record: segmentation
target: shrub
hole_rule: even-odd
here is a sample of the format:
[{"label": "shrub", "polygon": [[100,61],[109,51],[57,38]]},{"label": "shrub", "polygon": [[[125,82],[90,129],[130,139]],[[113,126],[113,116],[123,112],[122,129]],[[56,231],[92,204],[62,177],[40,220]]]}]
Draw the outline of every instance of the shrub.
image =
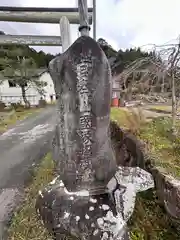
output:
[{"label": "shrub", "polygon": [[146,121],[145,117],[141,109],[139,108],[135,109],[137,110],[133,109],[132,109],[130,114],[126,114],[127,125],[129,126],[129,130],[132,134],[137,135],[141,134],[140,133],[140,130],[144,125],[145,127]]}]

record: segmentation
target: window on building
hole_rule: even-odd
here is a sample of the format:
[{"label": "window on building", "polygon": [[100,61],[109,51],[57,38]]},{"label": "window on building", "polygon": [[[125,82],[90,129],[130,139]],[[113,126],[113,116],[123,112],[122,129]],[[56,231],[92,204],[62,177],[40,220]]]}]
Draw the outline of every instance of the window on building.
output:
[{"label": "window on building", "polygon": [[9,80],[8,79],[9,87],[16,87],[16,85],[13,81]]}]

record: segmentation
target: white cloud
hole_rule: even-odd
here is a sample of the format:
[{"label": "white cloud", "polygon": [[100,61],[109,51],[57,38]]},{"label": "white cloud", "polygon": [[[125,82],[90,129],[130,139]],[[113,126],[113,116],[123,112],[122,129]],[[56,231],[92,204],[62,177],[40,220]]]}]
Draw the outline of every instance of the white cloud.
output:
[{"label": "white cloud", "polygon": [[141,0],[135,0],[137,1],[129,0],[124,0],[118,4],[118,8],[120,12],[119,22],[122,21],[121,27],[123,24],[127,32],[128,31],[135,31],[135,36],[130,42],[132,45],[139,46],[149,43],[161,44],[170,40],[177,37],[180,33],[180,24],[179,26],[180,18],[179,10],[180,8],[180,1],[176,0],[145,0],[147,1]]},{"label": "white cloud", "polygon": [[141,46],[149,43],[162,44],[172,39],[177,38],[180,33],[180,16],[179,12],[180,6],[180,0],[122,0],[116,1],[116,4],[112,4],[112,1],[104,0],[98,0],[98,32],[105,36],[107,39],[112,37],[118,47]]},{"label": "white cloud", "polygon": [[[104,37],[115,49],[124,48],[132,46],[141,46],[150,43],[161,44],[177,37],[180,33],[180,13],[179,15],[180,4],[180,0],[118,0],[97,0],[97,37]],[[43,0],[10,0],[14,2],[17,1],[17,5],[41,7],[73,7],[77,6],[77,0],[69,0],[65,1],[55,0],[47,1]],[[31,35],[34,28],[36,35],[37,33],[44,35],[59,35],[60,33],[58,25],[42,24],[30,24],[26,26],[31,26]],[[74,25],[70,27],[73,42],[77,38],[78,30],[78,26]],[[16,28],[18,34],[28,34],[28,28],[18,29]],[[45,48],[50,49],[58,52],[60,48]],[[89,6],[92,6],[92,0],[88,1]],[[8,1],[8,5],[10,5],[10,1]],[[91,35],[92,37],[92,30]]]}]

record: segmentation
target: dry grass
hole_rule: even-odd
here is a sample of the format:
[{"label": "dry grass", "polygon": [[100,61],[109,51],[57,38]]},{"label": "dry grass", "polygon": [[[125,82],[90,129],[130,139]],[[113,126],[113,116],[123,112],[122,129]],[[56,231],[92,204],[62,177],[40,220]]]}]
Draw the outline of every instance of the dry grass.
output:
[{"label": "dry grass", "polygon": [[171,106],[161,105],[153,105],[155,106],[151,106],[151,109],[160,110],[169,111],[167,112],[171,111]]},{"label": "dry grass", "polygon": [[37,113],[43,109],[39,108],[31,108],[29,109],[24,109],[21,111],[15,111],[15,113],[9,118],[5,120],[1,121],[0,122],[0,133],[2,133],[6,131],[10,126],[14,125],[17,121],[26,119],[28,117],[33,114]]},{"label": "dry grass", "polygon": [[123,127],[128,127],[127,117],[127,113],[128,114],[130,113],[125,109],[127,108],[122,108],[121,110],[118,108],[113,107],[112,109],[111,107],[111,118],[112,120],[117,122]]},{"label": "dry grass", "polygon": [[[34,176],[32,183],[25,189],[25,197],[24,202],[17,212],[15,213],[10,226],[8,233],[8,240],[52,240],[52,238],[44,226],[42,222],[37,216],[35,209],[35,205],[39,190],[41,190],[50,182],[51,182],[54,177],[54,163],[50,152],[42,161],[39,167],[35,168],[33,176]],[[74,240],[74,238],[68,236],[62,236],[62,240]]]},{"label": "dry grass", "polygon": [[[158,118],[153,121],[149,122],[144,121],[145,118],[141,116],[142,114],[142,112],[125,113],[123,109],[116,109],[112,108],[111,113],[112,119],[117,121],[121,127],[124,126],[129,129],[132,133],[136,134],[139,138],[147,143],[149,148],[151,152],[157,156],[157,161],[154,163],[165,168],[167,172],[175,176],[180,176],[180,152],[179,141],[173,143],[168,133],[171,126],[171,118]],[[131,231],[131,240],[169,240],[173,239],[176,240],[180,239],[180,233],[178,233],[176,229],[174,229],[167,215],[164,211],[158,204],[157,199],[154,192],[150,190],[139,194],[137,199],[134,213],[129,223]],[[138,113],[140,116],[136,116]]]},{"label": "dry grass", "polygon": [[40,166],[39,167],[35,169],[35,176],[32,183],[27,188],[25,191],[25,199],[23,204],[13,217],[11,225],[9,229],[9,235],[8,240],[51,240],[51,238],[47,231],[44,227],[40,220],[37,217],[35,210],[35,206],[36,198],[38,194],[38,191],[41,189],[48,183],[53,179],[53,173],[54,165],[51,156],[51,154],[48,154],[43,160]]},{"label": "dry grass", "polygon": [[116,121],[121,127],[122,128],[126,129],[130,129],[132,133],[136,134],[137,133],[138,133],[140,128],[145,125],[146,121],[146,120],[140,108],[133,109],[133,108],[128,109],[126,108],[112,108],[111,111],[111,120]]},{"label": "dry grass", "polygon": [[[145,128],[141,130],[140,138],[148,143],[150,147],[151,152],[155,155],[157,156],[155,163],[157,167],[158,166],[162,167],[167,173],[172,175],[177,178],[180,178],[180,144],[179,146],[180,137],[177,137],[176,141],[172,136],[171,131],[172,121],[171,123],[171,118],[158,118],[154,121],[149,123]],[[179,122],[177,122],[177,128],[179,128]]]},{"label": "dry grass", "polygon": [[53,102],[48,102],[47,105],[55,105],[56,104],[56,100],[51,101]]},{"label": "dry grass", "polygon": [[[171,106],[161,105],[157,105],[153,106],[150,106],[149,110],[153,110],[158,112],[171,113],[172,111],[172,107]],[[178,109],[178,112],[180,112],[180,106]]]},{"label": "dry grass", "polygon": [[[111,116],[112,120],[116,120],[120,127],[124,127],[124,126],[139,138],[148,144],[148,148],[152,154],[157,156],[155,164],[159,166],[164,168],[166,172],[176,177],[180,177],[180,144],[179,146],[180,141],[180,137],[174,141],[171,134],[171,124],[172,126],[171,118],[165,117],[159,117],[150,122],[146,122],[145,118],[142,111],[134,111],[128,112],[123,109],[114,109],[114,107],[111,111]],[[177,128],[180,129],[180,122],[177,121]]]},{"label": "dry grass", "polygon": [[179,240],[180,238],[180,233],[178,233],[176,229],[173,227],[169,217],[164,211],[164,209],[159,206],[155,193],[151,190],[148,190],[148,191],[141,193],[138,194],[136,201],[135,209],[132,217],[130,221],[129,222],[129,226],[131,233],[131,240],[171,240],[171,239],[175,240]]}]

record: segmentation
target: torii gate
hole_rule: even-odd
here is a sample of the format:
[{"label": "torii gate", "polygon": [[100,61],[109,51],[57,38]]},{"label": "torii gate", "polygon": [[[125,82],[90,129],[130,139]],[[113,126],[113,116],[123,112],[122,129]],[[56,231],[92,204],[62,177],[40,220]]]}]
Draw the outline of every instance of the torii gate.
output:
[{"label": "torii gate", "polygon": [[[31,7],[14,7],[0,6],[0,21],[22,22],[35,23],[43,23],[60,24],[60,30],[61,36],[51,36],[45,35],[47,36],[33,35],[0,35],[0,45],[13,45],[11,44],[38,46],[60,46],[64,49],[63,43],[67,44],[67,40],[70,46],[70,35],[69,26],[67,29],[67,25],[72,24],[79,24],[80,21],[78,8],[47,8],[37,7],[39,8]],[[93,0],[93,8],[88,8],[88,23],[91,25],[93,21],[93,36],[96,40],[96,0]],[[65,16],[67,20],[62,20]]]}]

